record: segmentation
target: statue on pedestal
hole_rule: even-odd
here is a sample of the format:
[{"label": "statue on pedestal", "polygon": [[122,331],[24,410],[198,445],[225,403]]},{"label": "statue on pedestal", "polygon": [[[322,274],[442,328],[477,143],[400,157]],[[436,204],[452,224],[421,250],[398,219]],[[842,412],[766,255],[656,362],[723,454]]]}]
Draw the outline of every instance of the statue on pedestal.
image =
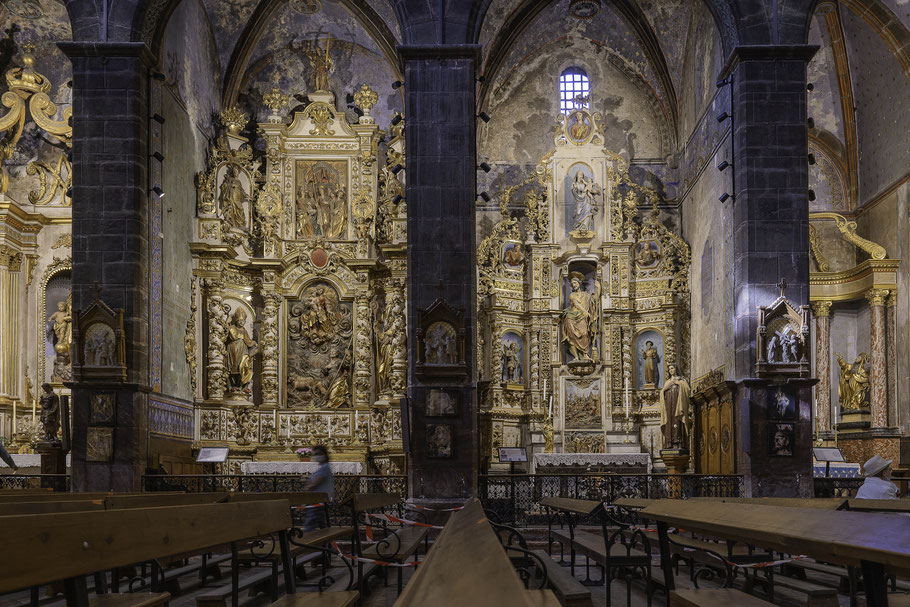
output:
[{"label": "statue on pedestal", "polygon": [[52,323],[54,350],[56,354],[52,376],[55,381],[68,380],[72,378],[70,369],[72,336],[72,294],[66,300],[58,302],[56,311],[48,318],[48,322]]},{"label": "statue on pedestal", "polygon": [[580,272],[574,271],[569,273],[572,291],[568,299],[568,306],[562,311],[562,323],[563,339],[566,343],[570,354],[574,360],[591,360],[591,348],[597,329],[597,302],[600,297],[601,289],[600,284],[595,281],[595,293],[589,293],[581,288],[585,278]]},{"label": "statue on pedestal", "polygon": [[869,372],[866,366],[868,354],[862,353],[857,357],[854,363],[849,363],[844,360],[841,354],[837,353],[837,358],[840,369],[840,374],[838,388],[838,396],[842,411],[865,409],[869,407],[868,397],[869,385]]},{"label": "statue on pedestal", "polygon": [[45,383],[41,386],[45,393],[40,397],[41,415],[41,420],[44,430],[44,441],[57,441],[57,434],[60,428],[60,402],[52,387],[49,383]]},{"label": "statue on pedestal", "polygon": [[251,339],[245,327],[247,314],[244,308],[238,307],[231,316],[226,342],[226,365],[231,391],[248,391],[253,374],[253,363],[252,358],[258,351],[258,343]]},{"label": "statue on pedestal", "polygon": [[674,448],[687,449],[688,441],[690,419],[690,387],[687,381],[679,376],[677,366],[671,363],[668,367],[669,377],[660,392],[661,418],[661,425],[664,449]]}]

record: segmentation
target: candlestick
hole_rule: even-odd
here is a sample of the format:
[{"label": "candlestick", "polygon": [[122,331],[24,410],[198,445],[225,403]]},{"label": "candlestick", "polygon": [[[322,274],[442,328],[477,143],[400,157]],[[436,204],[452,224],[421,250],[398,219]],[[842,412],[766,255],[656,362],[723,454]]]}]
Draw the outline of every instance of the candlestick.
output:
[{"label": "candlestick", "polygon": [[17,401],[13,399],[12,408],[12,414],[11,437],[11,441],[14,445],[16,442],[16,428],[17,406]]},{"label": "candlestick", "polygon": [[36,399],[32,398],[32,424],[34,425],[36,422],[36,410],[37,404]]}]

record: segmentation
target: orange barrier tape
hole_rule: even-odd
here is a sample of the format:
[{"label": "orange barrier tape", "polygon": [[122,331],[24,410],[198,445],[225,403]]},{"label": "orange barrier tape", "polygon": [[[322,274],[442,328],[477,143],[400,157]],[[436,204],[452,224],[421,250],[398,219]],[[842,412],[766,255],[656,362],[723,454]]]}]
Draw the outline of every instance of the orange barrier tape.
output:
[{"label": "orange barrier tape", "polygon": [[336,542],[332,541],[332,546],[340,557],[354,561],[377,564],[377,565],[391,567],[415,567],[419,565],[420,561],[416,561],[401,563],[397,563],[373,559],[369,559],[352,555],[343,554]]}]

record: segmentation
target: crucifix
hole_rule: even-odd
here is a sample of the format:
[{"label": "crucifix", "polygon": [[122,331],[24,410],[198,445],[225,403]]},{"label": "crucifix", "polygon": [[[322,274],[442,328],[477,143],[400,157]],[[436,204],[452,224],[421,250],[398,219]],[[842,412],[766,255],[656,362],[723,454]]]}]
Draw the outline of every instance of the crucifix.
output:
[{"label": "crucifix", "polygon": [[776,285],[780,290],[780,297],[784,297],[784,292],[788,285],[788,284],[785,278],[781,278],[780,282]]}]

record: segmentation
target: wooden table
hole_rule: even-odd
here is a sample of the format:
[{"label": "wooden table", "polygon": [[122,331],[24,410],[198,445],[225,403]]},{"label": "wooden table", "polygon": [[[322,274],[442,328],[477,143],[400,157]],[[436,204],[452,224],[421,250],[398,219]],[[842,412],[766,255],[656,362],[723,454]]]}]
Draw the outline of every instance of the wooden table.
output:
[{"label": "wooden table", "polygon": [[910,499],[865,499],[849,498],[847,509],[853,511],[876,512],[910,513]]},{"label": "wooden table", "polygon": [[772,506],[804,508],[811,508],[829,510],[841,510],[846,508],[847,498],[774,498],[776,497],[762,498],[722,497],[694,497],[688,501],[702,502],[748,504]]},{"label": "wooden table", "polygon": [[789,554],[804,554],[822,561],[861,567],[869,605],[887,606],[886,570],[910,575],[910,520],[888,514],[810,509],[763,505],[698,501],[661,500],[641,511],[641,517],[657,521],[661,550],[661,557],[668,591],[674,588],[667,531],[669,525],[714,536],[770,549]]},{"label": "wooden table", "polygon": [[396,602],[394,607],[439,606],[456,604],[474,607],[531,607],[541,604],[541,594],[534,595],[525,588],[512,566],[508,557],[485,516],[479,501],[473,498],[463,509],[452,516]]}]

